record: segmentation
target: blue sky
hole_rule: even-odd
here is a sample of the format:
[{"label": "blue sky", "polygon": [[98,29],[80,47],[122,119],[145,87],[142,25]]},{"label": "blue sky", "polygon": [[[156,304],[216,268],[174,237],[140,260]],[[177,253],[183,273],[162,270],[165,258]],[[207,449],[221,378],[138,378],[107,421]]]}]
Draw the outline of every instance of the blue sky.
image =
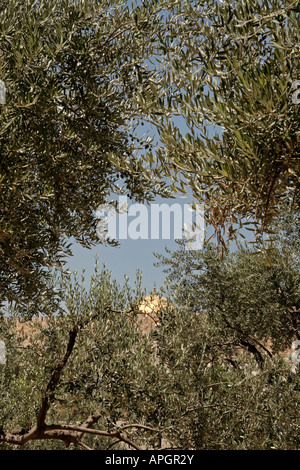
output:
[{"label": "blue sky", "polygon": [[[71,271],[76,270],[80,273],[84,268],[87,280],[93,272],[95,263],[96,255],[98,258],[99,265],[105,264],[107,268],[111,270],[114,278],[121,283],[124,281],[124,276],[127,275],[133,285],[136,275],[136,270],[142,271],[143,287],[149,292],[151,291],[155,281],[157,288],[163,283],[165,276],[161,268],[154,267],[154,263],[158,260],[154,257],[153,251],[164,255],[166,246],[172,250],[176,250],[177,245],[174,239],[174,234],[173,225],[171,222],[170,239],[164,239],[152,240],[149,227],[149,239],[128,240],[119,240],[120,246],[114,247],[99,243],[99,245],[90,249],[84,248],[77,243],[73,243],[73,256],[67,259],[67,266]],[[166,199],[158,198],[152,202],[158,204],[167,203],[171,205],[175,203],[181,205],[191,203],[192,197],[186,198]],[[135,218],[128,218],[129,223]],[[150,219],[150,206],[148,209]]]},{"label": "blue sky", "polygon": [[[99,266],[105,264],[106,268],[112,272],[112,277],[122,284],[126,275],[133,287],[136,276],[137,270],[142,271],[142,286],[148,293],[152,290],[155,282],[156,287],[159,288],[165,280],[165,274],[162,268],[153,265],[158,261],[153,252],[160,254],[165,254],[165,247],[172,251],[176,250],[178,246],[174,238],[174,220],[171,216],[171,226],[169,239],[162,239],[162,221],[160,218],[160,239],[157,240],[151,239],[151,207],[148,206],[149,222],[148,239],[141,239],[133,240],[129,238],[121,240],[117,238],[120,247],[109,246],[99,242],[99,245],[89,249],[83,247],[78,243],[73,243],[73,256],[68,258],[66,266],[72,271],[76,270],[80,274],[84,268],[86,283],[88,283],[90,277],[94,271],[95,261],[97,256]],[[170,207],[174,204],[180,204],[183,213],[183,204],[189,205],[195,200],[190,196],[185,198],[165,199],[157,197],[153,204],[158,204],[167,203]],[[253,238],[253,233],[243,229],[242,232],[248,242]],[[204,227],[208,238],[213,232],[210,227]],[[128,217],[128,228],[133,220],[137,220],[137,217]],[[236,246],[233,241],[230,248],[235,250]]]}]

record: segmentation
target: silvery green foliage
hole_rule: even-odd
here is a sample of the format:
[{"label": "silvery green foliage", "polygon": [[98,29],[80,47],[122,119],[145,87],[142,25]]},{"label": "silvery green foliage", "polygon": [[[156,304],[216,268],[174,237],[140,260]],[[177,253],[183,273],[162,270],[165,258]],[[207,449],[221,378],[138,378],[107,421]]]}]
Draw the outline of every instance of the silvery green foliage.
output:
[{"label": "silvery green foliage", "polygon": [[[63,280],[65,314],[48,320],[47,328],[36,327],[35,341],[26,344],[8,324],[1,324],[1,335],[7,344],[7,364],[0,367],[0,421],[1,427],[0,442],[5,433],[21,428],[26,433],[35,423],[39,408],[53,370],[65,353],[70,328],[75,324],[82,324],[73,350],[60,378],[46,420],[47,424],[82,425],[90,415],[100,411],[100,418],[92,428],[109,432],[134,423],[149,426],[152,430],[128,428],[126,434],[132,441],[149,449],[162,447],[181,449],[297,449],[299,445],[299,434],[296,430],[299,416],[299,374],[292,373],[288,364],[275,355],[271,359],[266,353],[263,366],[259,366],[254,355],[249,352],[235,357],[233,353],[241,336],[231,331],[221,317],[206,316],[196,311],[196,287],[192,282],[181,285],[181,298],[175,286],[169,287],[168,296],[172,299],[160,312],[160,326],[149,335],[141,335],[136,326],[139,303],[145,294],[141,288],[141,277],[137,278],[136,284],[132,289],[127,280],[122,287],[112,279],[110,272],[105,269],[93,275],[89,288],[83,288],[84,281],[78,276]],[[259,338],[255,316],[252,321],[253,329],[240,321],[239,311],[230,312],[230,299],[239,294],[233,288],[224,305],[228,320],[245,331],[242,339]],[[207,270],[214,272],[215,282],[206,296],[206,306],[215,302],[225,281],[215,270],[218,263],[212,251],[207,259]],[[122,448],[121,443],[106,437],[87,435],[81,439],[85,445],[95,449]],[[64,444],[56,440],[27,442],[23,449],[65,449]],[[247,292],[252,288],[257,296],[256,283],[242,254],[241,259]],[[241,293],[239,303],[241,309],[250,309],[251,303]],[[267,289],[265,298],[256,298],[259,309],[269,294]],[[202,295],[200,279],[194,278],[198,285],[199,303]],[[0,449],[10,449],[10,445],[2,443]],[[173,260],[178,261],[179,252],[174,254]],[[186,256],[187,252],[183,251],[180,256]]]},{"label": "silvery green foliage", "polygon": [[[173,86],[173,95],[170,105],[180,119],[169,119],[161,130],[163,146],[160,154],[168,157],[179,180],[175,185],[184,192],[187,184],[198,199],[205,204],[207,220],[214,224],[220,243],[224,243],[223,228],[227,228],[229,237],[233,238],[239,230],[239,223],[244,226],[256,221],[258,242],[262,233],[270,228],[283,203],[289,202],[299,206],[299,175],[300,171],[299,134],[299,116],[300,108],[296,98],[300,61],[299,2],[292,0],[271,2],[267,0],[211,1],[176,1],[172,4],[168,27],[161,43],[166,59],[166,78]],[[183,171],[185,177],[180,184],[180,175]]]},{"label": "silvery green foliage", "polygon": [[[63,265],[64,256],[71,253],[70,238],[87,247],[99,242],[96,232],[97,219],[94,212],[100,204],[106,203],[111,192],[124,193],[141,202],[164,192],[165,181],[153,172],[153,148],[148,136],[137,137],[136,126],[147,120],[152,121],[158,113],[163,113],[163,101],[159,98],[166,93],[158,84],[160,78],[155,67],[151,67],[149,61],[156,54],[153,40],[159,29],[156,2],[150,7],[140,5],[132,8],[122,1],[91,1],[55,0],[46,1],[18,0],[13,2],[5,0],[0,4],[0,21],[1,59],[0,76],[8,90],[6,104],[0,107],[0,266],[0,300],[24,302],[23,310],[38,309],[49,297],[45,281],[50,267]],[[149,97],[147,107],[140,106],[134,97],[141,92]],[[30,300],[30,309],[25,303]]]},{"label": "silvery green foliage", "polygon": [[267,341],[272,343],[272,351],[282,351],[290,349],[293,341],[300,338],[300,270],[298,213],[283,212],[280,217],[277,227],[280,235],[273,242],[267,254],[263,250],[259,252],[250,245],[240,244],[237,249],[223,254],[210,243],[201,251],[187,252],[182,241],[174,254],[168,249],[166,255],[157,255],[159,260],[158,265],[162,267],[166,273],[174,303],[186,305],[193,313],[206,312],[210,323],[219,331],[221,345],[225,336],[228,344],[228,352],[240,342],[245,340],[257,346],[263,356],[268,356],[267,351],[260,347]]}]

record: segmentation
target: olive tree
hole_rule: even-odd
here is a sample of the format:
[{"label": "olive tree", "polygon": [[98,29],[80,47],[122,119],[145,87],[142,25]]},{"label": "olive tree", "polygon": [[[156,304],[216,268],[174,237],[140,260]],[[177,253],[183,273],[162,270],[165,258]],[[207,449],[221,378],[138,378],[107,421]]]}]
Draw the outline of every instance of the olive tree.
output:
[{"label": "olive tree", "polygon": [[[0,7],[0,35],[1,49],[0,78],[6,86],[6,103],[0,106],[0,300],[11,301],[23,302],[25,311],[35,310],[42,306],[46,310],[50,292],[45,279],[53,266],[62,267],[65,255],[71,253],[70,240],[75,240],[88,247],[97,242],[95,211],[99,205],[105,203],[112,193],[125,193],[139,201],[149,201],[157,194],[165,194],[165,182],[157,170],[153,171],[153,151],[149,137],[137,136],[136,127],[146,121],[153,122],[164,110],[162,97],[168,92],[161,86],[157,67],[149,65],[158,53],[155,40],[160,23],[159,2],[147,2],[143,5],[135,5],[130,9],[126,2],[117,0],[92,2],[83,0],[17,1],[3,0]],[[134,97],[141,92],[149,97],[147,107],[139,106]]]},{"label": "olive tree", "polygon": [[[256,235],[258,242],[278,215],[281,205],[287,203],[299,209],[299,87],[299,60],[300,56],[299,19],[299,3],[293,0],[273,1],[263,0],[221,1],[211,0],[198,2],[174,1],[170,7],[169,26],[161,40],[166,59],[166,80],[172,82],[173,92],[170,105],[181,120],[167,119],[161,129],[162,148],[161,155],[169,158],[175,177],[174,186],[185,192],[188,186],[198,200],[204,203],[207,221],[215,227],[218,240],[225,245],[224,228],[230,239],[235,238],[240,226],[256,223]],[[183,132],[182,120],[188,128],[187,134]]]},{"label": "olive tree", "polygon": [[[214,335],[219,335],[220,350],[226,350],[229,358],[237,347],[251,352],[261,367],[266,357],[272,357],[274,353],[290,350],[293,340],[300,340],[300,263],[298,246],[294,245],[292,233],[298,231],[293,228],[298,216],[290,219],[290,226],[284,229],[286,236],[274,242],[267,260],[252,247],[241,245],[235,250],[222,255],[221,249],[216,250],[214,245],[209,244],[201,251],[186,251],[184,242],[180,241],[178,250],[173,253],[167,250],[167,256],[157,255],[159,259],[158,264],[166,271],[171,294],[175,305],[183,305],[196,315],[203,315],[207,322],[214,327]],[[288,244],[287,237],[293,241]]]},{"label": "olive tree", "polygon": [[[299,449],[299,374],[292,373],[290,365],[274,353],[271,357],[261,349],[254,319],[254,331],[245,323],[239,324],[235,316],[240,319],[238,310],[227,319],[236,329],[231,329],[223,319],[197,314],[189,295],[180,297],[174,288],[167,291],[171,299],[157,313],[160,322],[150,333],[144,334],[140,331],[138,318],[142,313],[138,307],[144,297],[139,278],[133,290],[126,282],[120,287],[105,270],[94,274],[88,289],[84,288],[82,279],[63,279],[64,316],[48,317],[47,323],[20,323],[17,329],[14,319],[1,325],[1,335],[6,341],[7,363],[0,365],[1,400],[0,405],[0,448],[6,450],[12,447],[26,449],[144,449]],[[262,365],[252,350],[247,354],[233,356],[234,348],[252,343],[264,358]],[[216,300],[218,287],[214,285],[216,293],[208,292],[212,302]],[[249,308],[252,304],[240,295],[240,302]],[[213,268],[215,263],[212,259],[209,265]],[[189,289],[182,287],[182,295]],[[263,299],[257,299],[259,308]],[[27,335],[21,335],[26,326]]]}]

